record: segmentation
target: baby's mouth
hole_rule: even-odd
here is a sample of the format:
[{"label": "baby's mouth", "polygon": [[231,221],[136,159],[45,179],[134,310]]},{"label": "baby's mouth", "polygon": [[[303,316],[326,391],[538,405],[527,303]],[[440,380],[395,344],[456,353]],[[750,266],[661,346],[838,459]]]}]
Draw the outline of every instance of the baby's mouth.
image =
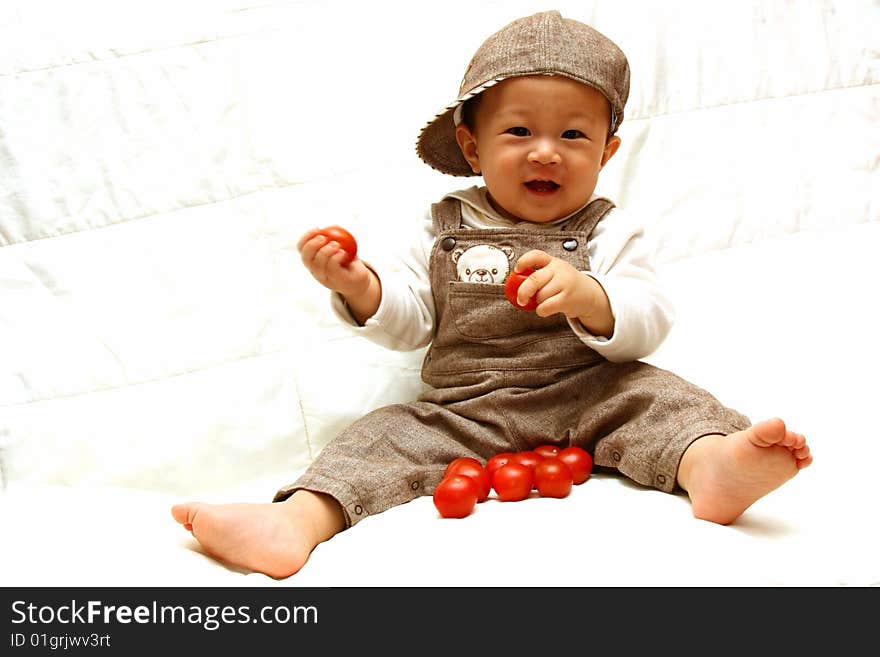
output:
[{"label": "baby's mouth", "polygon": [[557,183],[550,180],[533,180],[525,183],[525,185],[530,191],[541,194],[547,194],[555,191],[561,186]]}]

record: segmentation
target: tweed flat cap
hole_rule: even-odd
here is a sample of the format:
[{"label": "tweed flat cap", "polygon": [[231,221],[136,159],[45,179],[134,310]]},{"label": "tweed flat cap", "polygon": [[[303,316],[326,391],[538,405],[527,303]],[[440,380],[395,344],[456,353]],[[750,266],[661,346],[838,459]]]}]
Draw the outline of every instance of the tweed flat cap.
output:
[{"label": "tweed flat cap", "polygon": [[515,20],[485,40],[473,56],[462,81],[457,99],[442,110],[420,132],[416,146],[418,156],[433,168],[454,176],[476,176],[461,153],[455,138],[455,111],[466,101],[506,78],[538,74],[553,74],[567,77],[596,88],[609,100],[612,109],[609,136],[615,133],[623,119],[625,105],[629,92],[630,72],[626,56],[616,44],[599,32],[584,23],[562,17],[558,11],[548,11]]}]

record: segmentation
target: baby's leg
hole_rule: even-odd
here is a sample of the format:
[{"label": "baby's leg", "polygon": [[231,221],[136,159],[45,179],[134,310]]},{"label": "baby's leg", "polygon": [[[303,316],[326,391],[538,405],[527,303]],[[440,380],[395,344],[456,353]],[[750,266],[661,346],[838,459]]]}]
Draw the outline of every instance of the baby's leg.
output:
[{"label": "baby's leg", "polygon": [[812,457],[804,436],[788,430],[781,419],[771,419],[753,425],[747,429],[725,436],[715,434],[702,437],[690,445],[682,457],[677,477],[679,485],[688,492],[695,517],[722,524],[730,524],[757,500],[779,487],[812,462]]},{"label": "baby's leg", "polygon": [[317,544],[330,538],[344,528],[345,523],[341,507],[330,497],[301,489],[282,502],[259,504],[210,504],[193,502],[172,506],[172,517],[188,529],[210,555],[226,562],[266,574],[274,578],[285,578],[295,573],[304,565]]}]

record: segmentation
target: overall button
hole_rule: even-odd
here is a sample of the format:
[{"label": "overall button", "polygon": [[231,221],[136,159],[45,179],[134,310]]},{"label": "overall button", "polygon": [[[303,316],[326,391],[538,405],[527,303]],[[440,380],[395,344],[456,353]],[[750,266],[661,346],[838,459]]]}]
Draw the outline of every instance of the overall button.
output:
[{"label": "overall button", "polygon": [[456,243],[455,238],[451,237],[447,237],[442,240],[441,244],[441,248],[445,251],[451,251],[455,247]]},{"label": "overall button", "polygon": [[563,241],[562,245],[564,249],[571,252],[576,250],[578,246],[578,241],[574,238]]}]

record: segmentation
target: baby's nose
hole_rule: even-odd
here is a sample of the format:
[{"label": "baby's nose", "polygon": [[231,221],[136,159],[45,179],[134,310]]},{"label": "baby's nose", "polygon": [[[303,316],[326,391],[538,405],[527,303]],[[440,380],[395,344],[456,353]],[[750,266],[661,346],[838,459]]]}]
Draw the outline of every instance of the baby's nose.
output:
[{"label": "baby's nose", "polygon": [[548,139],[541,139],[536,142],[534,147],[530,152],[528,158],[530,162],[538,164],[551,164],[561,162],[561,157],[552,140]]}]

